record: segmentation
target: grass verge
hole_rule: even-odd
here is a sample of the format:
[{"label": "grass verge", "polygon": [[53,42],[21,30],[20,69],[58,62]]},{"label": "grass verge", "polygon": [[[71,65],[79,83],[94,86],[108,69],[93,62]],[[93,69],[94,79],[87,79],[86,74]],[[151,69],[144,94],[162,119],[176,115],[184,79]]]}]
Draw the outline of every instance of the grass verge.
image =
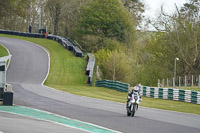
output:
[{"label": "grass verge", "polygon": [[0,57],[7,56],[8,55],[8,51],[0,44]]},{"label": "grass verge", "polygon": [[52,85],[85,85],[86,81],[86,76],[84,75],[84,71],[86,63],[86,61],[82,58],[75,57],[72,52],[70,52],[62,47],[59,43],[56,42],[51,40],[34,38],[25,37],[8,35],[0,34],[0,36],[5,37],[13,38],[18,39],[29,41],[40,45],[44,47],[50,54],[50,72],[48,77],[46,81],[45,80],[45,85],[51,86]]},{"label": "grass verge", "polygon": [[200,91],[200,88],[196,87],[190,88],[192,87],[182,87],[177,89],[181,89],[186,90],[196,91]]},{"label": "grass verge", "polygon": [[[0,57],[8,56],[9,54],[6,48],[0,44]],[[8,64],[10,59],[7,60],[7,66]]]},{"label": "grass verge", "polygon": [[[16,36],[0,34],[0,36],[13,38],[20,39],[36,43],[42,46],[48,50],[50,54],[51,60],[51,66],[50,73],[45,83],[45,85],[52,87],[56,89],[74,94],[79,95],[97,98],[107,100],[123,103],[125,103],[126,99],[127,93],[120,92],[113,90],[105,88],[99,87],[91,87],[86,84],[86,77],[84,74],[86,63],[86,62],[83,58],[79,58],[75,57],[72,53],[62,47],[61,45],[54,41],[45,39],[32,38]],[[176,111],[189,113],[200,114],[200,105],[195,104],[176,101],[167,100],[142,97],[143,98],[143,102],[141,102],[141,106]]]}]

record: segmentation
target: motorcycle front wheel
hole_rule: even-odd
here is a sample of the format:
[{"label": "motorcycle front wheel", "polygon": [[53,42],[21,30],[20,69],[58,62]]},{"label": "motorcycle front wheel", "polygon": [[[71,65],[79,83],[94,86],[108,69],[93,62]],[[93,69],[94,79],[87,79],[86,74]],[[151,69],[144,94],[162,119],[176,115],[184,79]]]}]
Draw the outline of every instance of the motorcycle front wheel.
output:
[{"label": "motorcycle front wheel", "polygon": [[136,109],[135,105],[132,104],[131,107],[131,116],[134,117],[135,113],[135,109]]},{"label": "motorcycle front wheel", "polygon": [[127,116],[130,116],[131,114],[128,108],[127,110]]}]

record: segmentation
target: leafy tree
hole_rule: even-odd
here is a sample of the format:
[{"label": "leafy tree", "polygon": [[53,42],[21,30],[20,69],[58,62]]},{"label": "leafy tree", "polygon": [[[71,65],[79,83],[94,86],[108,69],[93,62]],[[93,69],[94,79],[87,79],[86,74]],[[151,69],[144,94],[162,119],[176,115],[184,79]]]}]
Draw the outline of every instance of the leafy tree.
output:
[{"label": "leafy tree", "polygon": [[32,4],[34,4],[35,0],[1,0],[0,4],[0,8],[1,12],[0,13],[0,28],[5,29],[14,30],[18,30],[25,31],[28,27],[23,25],[26,25],[28,22],[26,18],[27,14],[27,10],[30,10]]},{"label": "leafy tree", "polygon": [[177,7],[177,12],[172,15],[168,15],[163,12],[162,13],[158,20],[158,25],[156,25],[157,28],[162,27],[162,32],[159,32],[152,36],[150,42],[146,45],[144,49],[145,53],[148,57],[142,65],[142,70],[141,74],[143,75],[141,80],[148,85],[156,85],[157,79],[173,77],[174,65],[174,61],[177,56],[180,60],[177,63],[177,75],[181,76],[184,75],[192,75],[199,74],[200,62],[200,41],[199,37],[200,31],[200,24],[199,17],[200,19],[199,10],[200,0],[191,0],[190,3],[186,3],[180,10]]},{"label": "leafy tree", "polygon": [[169,19],[171,23],[169,23],[163,22],[165,23],[166,31],[167,32],[166,37],[169,39],[166,41],[169,45],[173,46],[174,58],[179,57],[183,70],[182,68],[180,72],[185,75],[188,75],[195,74],[199,73],[198,69],[200,64],[200,41],[199,37],[200,29],[200,13],[199,15],[200,1],[198,0],[191,0],[189,4],[188,3],[184,4],[184,7],[179,11],[177,8],[177,13],[170,17],[165,15],[166,19],[167,17],[169,22]]},{"label": "leafy tree", "polygon": [[[80,34],[81,39],[83,39],[82,44],[88,48],[93,44],[89,44],[89,46],[86,45],[87,41],[90,40],[90,36],[91,36],[98,39],[95,39],[97,43],[92,45],[102,45],[103,40],[107,38],[112,38],[124,43],[128,44],[132,43],[132,40],[134,36],[134,25],[130,15],[126,9],[124,7],[121,1],[119,0],[94,0],[88,3],[88,5],[83,7],[80,16],[79,25],[77,30]],[[99,47],[91,50],[96,50],[100,49]]]},{"label": "leafy tree", "polygon": [[49,14],[51,18],[51,21],[53,25],[53,34],[57,35],[58,33],[60,21],[62,17],[63,9],[65,4],[63,0],[48,0],[46,5],[46,9],[47,9]]},{"label": "leafy tree", "polygon": [[77,32],[76,34],[75,32],[77,26],[77,23],[80,17],[81,7],[87,4],[89,0],[67,0],[66,2],[66,0],[64,1],[68,4],[65,4],[63,17],[65,18],[62,21],[62,27],[65,27],[60,30],[64,30],[64,35],[65,35],[73,39],[74,38],[77,36]]},{"label": "leafy tree", "polygon": [[127,75],[129,75],[130,69],[130,65],[127,59],[128,58],[124,52],[120,50],[117,50],[111,51],[107,49],[100,49],[95,55],[97,63],[97,64],[102,72],[103,73],[102,78],[110,80],[117,81],[127,82],[127,80],[129,80]]},{"label": "leafy tree", "polygon": [[140,73],[140,79],[144,85],[157,85],[157,80],[159,79],[171,77],[173,76],[174,64],[174,53],[173,49],[174,49],[173,45],[170,45],[167,43],[168,39],[166,36],[166,33],[162,32],[158,32],[152,35],[151,34],[151,38],[147,45],[144,48],[142,54],[144,54],[143,59],[142,57],[143,62]]},{"label": "leafy tree", "polygon": [[144,11],[144,3],[141,2],[141,0],[121,0],[124,4],[124,5],[129,11],[133,17],[134,18],[134,22],[135,22],[137,26],[141,26],[139,25],[141,24],[144,17],[143,12],[144,14],[145,9]]}]

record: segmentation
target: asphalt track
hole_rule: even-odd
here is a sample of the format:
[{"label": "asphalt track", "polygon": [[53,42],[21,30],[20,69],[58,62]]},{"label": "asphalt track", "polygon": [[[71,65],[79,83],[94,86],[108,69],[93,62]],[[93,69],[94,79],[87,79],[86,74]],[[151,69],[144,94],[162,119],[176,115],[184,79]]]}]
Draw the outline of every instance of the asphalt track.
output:
[{"label": "asphalt track", "polygon": [[[7,74],[7,82],[12,84],[14,92],[14,103],[17,105],[25,106],[46,111],[70,118],[90,123],[118,131],[128,133],[132,132],[145,133],[189,133],[187,132],[196,133],[200,133],[200,115],[196,115],[163,110],[140,107],[134,118],[126,116],[125,105],[118,103],[102,100],[75,95],[59,91],[42,85],[43,81],[48,73],[48,54],[42,48],[37,45],[30,42],[14,39],[0,37],[0,43],[4,45],[10,52],[13,56],[10,63]],[[70,132],[71,128],[65,127],[61,127],[55,124],[47,123],[46,125],[50,124],[56,126],[56,130],[62,132],[62,129],[65,128]],[[5,115],[6,121],[8,120],[9,115]],[[32,123],[31,127],[33,126],[37,127],[37,124]],[[2,128],[0,124],[0,131],[3,131],[4,127]],[[28,118],[22,117],[24,118],[18,117],[21,119],[26,119]],[[0,117],[4,113],[0,112]],[[34,121],[33,119],[27,119],[30,121]],[[82,131],[76,130],[77,132]],[[15,117],[19,116],[12,116]]]},{"label": "asphalt track", "polygon": [[53,133],[81,133],[84,132],[76,129],[66,127],[62,125],[57,124],[46,121],[43,121],[26,117],[13,114],[2,112],[0,112],[0,118],[1,122],[0,127],[0,133],[36,133],[46,133],[44,132]]}]

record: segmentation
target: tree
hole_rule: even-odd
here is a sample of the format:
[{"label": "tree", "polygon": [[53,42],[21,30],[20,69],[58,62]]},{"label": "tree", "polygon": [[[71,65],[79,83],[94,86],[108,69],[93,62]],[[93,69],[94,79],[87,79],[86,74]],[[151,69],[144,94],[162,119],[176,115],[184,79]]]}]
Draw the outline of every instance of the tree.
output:
[{"label": "tree", "polygon": [[59,28],[59,25],[61,20],[63,16],[62,17],[63,13],[63,10],[66,3],[64,2],[66,1],[60,0],[48,0],[46,6],[46,8],[51,18],[51,21],[53,25],[53,34],[57,35],[59,31],[58,32]]},{"label": "tree", "polygon": [[139,25],[141,24],[144,17],[143,12],[144,14],[144,4],[140,1],[142,0],[121,0],[124,4],[124,5],[129,11],[133,17],[134,18],[134,22],[135,22],[137,26],[141,26]]},{"label": "tree", "polygon": [[129,81],[129,75],[128,77],[130,70],[130,65],[128,60],[128,56],[121,50],[114,49],[116,50],[111,51],[107,49],[100,49],[95,55],[97,63],[100,69],[103,74],[101,78],[102,78],[115,81],[120,81],[125,82]]},{"label": "tree", "polygon": [[77,23],[80,17],[81,8],[82,6],[87,4],[89,0],[67,0],[67,4],[65,4],[63,16],[64,19],[62,21],[62,27],[64,27],[64,35],[65,35],[73,39],[74,38],[77,36],[77,32],[76,34],[75,32],[77,25]]},{"label": "tree", "polygon": [[165,15],[171,23],[167,24],[168,23],[164,22],[165,24],[167,34],[165,35],[169,38],[167,42],[174,47],[173,52],[174,50],[174,59],[176,56],[180,58],[182,63],[183,68],[182,73],[185,75],[198,74],[200,71],[198,70],[200,63],[200,41],[199,37],[200,29],[200,13],[199,15],[200,1],[198,0],[192,0],[188,3],[184,4],[184,7],[179,11],[177,8],[177,13],[172,16],[169,16]]},{"label": "tree", "polygon": [[26,18],[27,14],[27,10],[30,10],[31,6],[35,1],[36,0],[2,0],[0,3],[0,11],[1,9],[0,16],[0,28],[5,29],[14,30],[25,31],[27,28],[27,26],[24,26],[27,22]]},{"label": "tree", "polygon": [[[104,39],[107,38],[112,38],[118,40],[118,41],[123,43],[129,45],[132,43],[134,35],[134,26],[133,21],[129,13],[124,7],[121,1],[119,0],[94,0],[88,3],[88,5],[83,7],[80,16],[79,25],[77,30],[80,35],[81,39],[83,39],[83,41],[81,41],[86,48],[91,47],[91,45],[99,45],[101,46]],[[90,41],[90,36],[96,40],[94,44],[89,44],[89,46],[86,44],[89,39]],[[96,49],[91,49],[96,51],[103,47],[99,47]]]},{"label": "tree", "polygon": [[156,26],[158,30],[163,32],[158,32],[154,34],[149,42],[144,48],[145,52],[148,57],[145,62],[142,66],[142,73],[144,78],[142,80],[149,85],[156,85],[157,79],[173,77],[174,65],[174,60],[177,56],[180,60],[177,63],[177,75],[196,75],[200,73],[200,41],[199,37],[200,31],[200,24],[199,17],[200,19],[199,10],[200,0],[191,0],[190,3],[186,3],[180,10],[177,7],[177,12],[172,15],[168,15],[163,12],[162,13],[157,22],[158,22]]}]

